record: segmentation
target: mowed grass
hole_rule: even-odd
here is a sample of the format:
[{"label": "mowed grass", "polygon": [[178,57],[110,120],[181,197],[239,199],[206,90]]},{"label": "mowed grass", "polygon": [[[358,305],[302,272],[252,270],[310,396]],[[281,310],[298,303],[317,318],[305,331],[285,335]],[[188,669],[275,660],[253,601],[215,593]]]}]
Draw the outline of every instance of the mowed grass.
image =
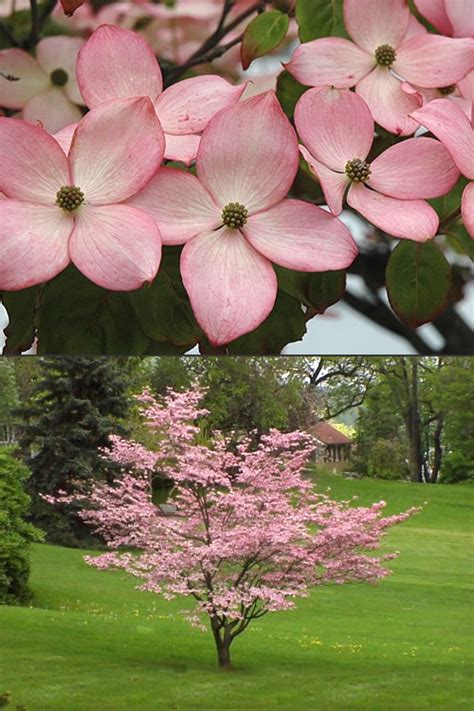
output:
[{"label": "mowed grass", "polygon": [[117,574],[96,571],[83,562],[84,551],[41,545],[34,547],[32,585],[35,596],[33,608],[0,607],[0,692],[11,691],[13,704],[25,704],[28,711],[114,711],[142,709],[272,709],[336,711],[350,709],[407,711],[425,709],[432,711],[474,709],[474,690],[471,678],[473,653],[472,536],[474,489],[468,486],[428,486],[369,480],[349,480],[325,474],[314,478],[320,490],[330,485],[334,498],[348,498],[357,494],[361,505],[385,498],[390,513],[427,502],[422,513],[389,532],[383,549],[400,551],[400,557],[391,564],[394,574],[377,585],[322,586],[297,603],[297,611],[271,614],[258,621],[233,644],[234,671],[226,672],[217,668],[211,635],[189,627],[178,611],[191,602],[180,600],[169,602],[134,589],[136,581],[121,573]]}]

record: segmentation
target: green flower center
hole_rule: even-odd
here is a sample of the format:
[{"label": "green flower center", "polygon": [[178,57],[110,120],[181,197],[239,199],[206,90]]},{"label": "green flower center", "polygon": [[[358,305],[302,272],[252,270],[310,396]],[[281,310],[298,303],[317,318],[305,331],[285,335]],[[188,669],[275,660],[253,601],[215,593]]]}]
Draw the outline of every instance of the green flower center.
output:
[{"label": "green flower center", "polygon": [[241,203],[233,202],[224,207],[221,214],[224,225],[232,229],[237,229],[242,227],[246,224],[248,216],[248,210]]},{"label": "green flower center", "polygon": [[64,210],[69,211],[74,211],[84,202],[85,196],[81,189],[76,186],[62,186],[58,191],[56,197],[56,205],[57,205]]},{"label": "green flower center", "polygon": [[345,172],[352,182],[365,182],[369,177],[371,172],[369,163],[364,160],[357,158],[348,161],[345,166]]},{"label": "green flower center", "polygon": [[50,79],[53,85],[58,86],[64,86],[68,82],[69,78],[68,74],[62,69],[55,69],[50,75]]},{"label": "green flower center", "polygon": [[448,95],[453,94],[456,89],[456,85],[449,85],[438,89],[440,90],[438,91],[443,95]]},{"label": "green flower center", "polygon": [[389,67],[393,64],[396,58],[396,53],[394,49],[389,45],[385,44],[376,48],[375,53],[375,57],[378,65]]}]

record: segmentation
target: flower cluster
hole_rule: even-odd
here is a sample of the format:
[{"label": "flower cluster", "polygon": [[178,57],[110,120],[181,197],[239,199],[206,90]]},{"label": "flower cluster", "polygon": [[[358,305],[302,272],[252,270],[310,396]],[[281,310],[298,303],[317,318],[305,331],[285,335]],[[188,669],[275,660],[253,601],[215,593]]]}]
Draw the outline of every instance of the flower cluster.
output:
[{"label": "flower cluster", "polygon": [[[93,30],[86,42],[82,37],[46,37],[37,43],[35,57],[18,47],[0,51],[0,105],[9,115],[0,117],[0,290],[15,291],[49,281],[72,263],[93,283],[112,291],[131,291],[153,282],[159,270],[163,246],[181,246],[180,273],[196,319],[212,346],[221,346],[258,327],[273,310],[279,288],[274,265],[301,272],[325,272],[349,268],[358,251],[349,229],[338,218],[346,201],[352,209],[391,236],[423,242],[436,236],[440,218],[426,200],[448,194],[461,174],[471,178],[472,130],[470,126],[474,41],[460,19],[463,0],[438,2],[435,14],[420,0],[418,7],[445,35],[431,34],[410,14],[406,0],[343,0],[345,27],[353,41],[332,36],[298,45],[286,69],[297,79],[310,87],[297,102],[293,127],[272,89],[248,97],[246,82],[233,83],[215,73],[192,76],[164,88],[162,71],[154,53],[159,50],[147,34],[129,29],[138,17],[161,21],[168,12],[179,22],[185,19],[219,22],[221,9],[218,0],[200,6],[181,0],[172,8],[145,2],[112,3],[96,13],[87,3],[64,0],[63,7],[77,31]],[[328,210],[291,195],[301,154],[321,185]],[[418,136],[398,142],[377,156],[372,154],[376,124],[403,137],[428,129],[433,137]],[[238,31],[240,18],[253,15],[254,6],[241,0],[232,8],[230,27]],[[468,185],[463,195],[463,217],[470,233],[473,228],[473,189]]]}]

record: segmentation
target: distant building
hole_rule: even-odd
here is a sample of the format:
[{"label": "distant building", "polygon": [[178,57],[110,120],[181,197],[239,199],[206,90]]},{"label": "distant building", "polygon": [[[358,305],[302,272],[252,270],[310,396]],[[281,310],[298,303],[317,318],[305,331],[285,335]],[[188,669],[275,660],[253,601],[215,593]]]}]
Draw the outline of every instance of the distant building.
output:
[{"label": "distant building", "polygon": [[18,428],[15,424],[11,423],[0,423],[0,444],[8,445],[17,443]]},{"label": "distant building", "polygon": [[315,460],[318,462],[328,462],[335,463],[348,461],[350,459],[353,442],[345,435],[327,422],[320,422],[310,428],[309,432],[315,440],[316,446]]}]

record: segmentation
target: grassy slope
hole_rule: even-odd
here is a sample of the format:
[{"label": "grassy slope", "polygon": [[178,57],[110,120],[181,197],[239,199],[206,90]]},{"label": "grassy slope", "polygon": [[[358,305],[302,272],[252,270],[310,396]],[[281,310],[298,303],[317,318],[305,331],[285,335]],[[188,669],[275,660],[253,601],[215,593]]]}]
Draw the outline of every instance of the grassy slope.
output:
[{"label": "grassy slope", "polygon": [[474,490],[466,486],[438,487],[366,480],[352,481],[326,475],[318,479],[320,489],[330,485],[335,498],[347,498],[358,493],[361,504],[385,498],[391,513],[428,500],[424,512],[389,533],[386,549],[400,551],[400,558],[391,564],[395,574],[377,586],[359,585],[319,588],[308,598],[298,602],[297,611],[270,615],[251,627],[233,646],[234,672],[223,672],[216,668],[210,635],[190,628],[177,613],[183,602],[167,602],[150,594],[134,591],[134,581],[121,574],[109,574],[92,569],[82,562],[83,552],[41,545],[34,550],[32,583],[35,593],[35,608],[0,608],[0,693],[8,689],[17,703],[25,703],[29,711],[53,710],[70,711],[113,711],[143,709],[206,709],[371,710],[474,709],[474,692],[470,676],[472,625],[472,560],[470,556]]}]

